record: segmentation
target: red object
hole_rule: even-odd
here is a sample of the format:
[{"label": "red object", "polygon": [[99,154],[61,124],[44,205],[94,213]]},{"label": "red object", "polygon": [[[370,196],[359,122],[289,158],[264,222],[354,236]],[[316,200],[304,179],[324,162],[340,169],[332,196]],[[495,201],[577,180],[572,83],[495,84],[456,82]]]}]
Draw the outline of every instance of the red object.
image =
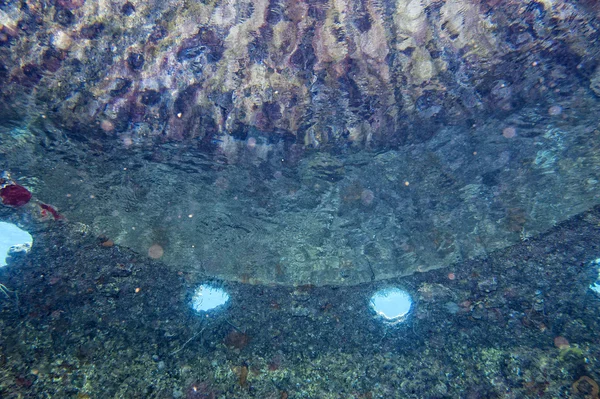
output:
[{"label": "red object", "polygon": [[16,184],[12,184],[6,186],[0,190],[0,197],[4,205],[8,205],[12,206],[19,207],[28,203],[32,196],[31,192],[24,187]]},{"label": "red object", "polygon": [[39,205],[42,209],[50,213],[51,213],[55,220],[62,219],[63,217],[58,212],[55,208],[47,204],[41,203],[40,201]]}]

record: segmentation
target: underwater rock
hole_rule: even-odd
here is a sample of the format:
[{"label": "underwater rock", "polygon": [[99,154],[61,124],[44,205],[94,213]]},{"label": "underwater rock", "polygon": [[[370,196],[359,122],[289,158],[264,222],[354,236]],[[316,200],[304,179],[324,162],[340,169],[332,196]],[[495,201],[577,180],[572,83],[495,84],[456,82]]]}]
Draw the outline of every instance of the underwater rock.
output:
[{"label": "underwater rock", "polygon": [[[210,136],[216,139],[243,129],[254,129],[271,140],[290,139],[315,146],[391,147],[432,138],[437,128],[446,124],[461,124],[475,112],[493,113],[550,97],[548,87],[556,78],[556,71],[543,65],[578,60],[561,79],[581,88],[586,81],[597,92],[597,78],[590,77],[600,45],[597,39],[596,14],[588,12],[588,5],[563,1],[545,2],[511,0],[492,4],[482,0],[459,1],[401,0],[385,5],[376,1],[270,2],[261,0],[232,2],[228,0],[196,4],[187,8],[172,0],[155,7],[140,1],[129,1],[120,5],[96,7],[95,3],[82,0],[60,0],[43,9],[30,4],[7,3],[3,8],[0,24],[0,51],[8,75],[2,93],[18,92],[22,87],[38,101],[27,101],[32,114],[41,102],[55,104],[52,118],[75,136],[94,136],[101,131],[88,128],[114,116],[108,111],[116,100],[132,101],[127,91],[113,92],[114,81],[131,81],[136,93],[160,92],[164,95],[143,101],[161,109],[140,108],[139,118],[124,131],[137,141],[178,140],[207,135],[198,131],[204,125],[214,125]],[[201,108],[205,122],[180,125],[175,107],[179,94],[187,92],[193,87],[197,95],[187,99],[189,109]],[[224,109],[217,100],[227,93],[232,105]],[[15,106],[6,96],[0,101],[8,110]],[[94,93],[93,101],[78,92]],[[560,46],[548,37],[561,38]]]}]

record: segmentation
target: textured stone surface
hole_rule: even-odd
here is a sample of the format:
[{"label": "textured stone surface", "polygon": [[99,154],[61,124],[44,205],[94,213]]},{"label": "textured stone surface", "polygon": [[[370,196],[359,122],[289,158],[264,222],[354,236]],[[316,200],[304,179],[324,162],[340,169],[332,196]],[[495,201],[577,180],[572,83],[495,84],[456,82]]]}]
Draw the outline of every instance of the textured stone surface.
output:
[{"label": "textured stone surface", "polygon": [[67,0],[54,2],[10,2],[0,5],[0,71],[2,119],[21,119],[43,114],[74,136],[124,138],[134,143],[168,139],[181,140],[210,150],[224,136],[243,138],[253,129],[271,140],[284,140],[315,147],[326,145],[393,146],[427,140],[444,124],[460,124],[482,113],[509,113],[525,103],[546,103],[579,87],[589,91],[590,79],[597,65],[599,40],[596,11],[589,2],[468,0],[326,1],[182,1],[140,2]]},{"label": "textured stone surface", "polygon": [[[590,128],[595,122],[594,114],[573,110],[551,117],[528,109],[510,121],[487,120],[486,124],[469,130],[447,127],[426,143],[380,152],[363,151],[340,155],[305,149],[294,159],[284,147],[259,140],[230,141],[227,153],[210,156],[175,145],[140,149],[133,146],[99,146],[83,151],[78,143],[36,131],[13,130],[0,138],[2,166],[12,168],[20,183],[34,191],[34,200],[52,204],[70,221],[85,223],[96,234],[155,258],[150,249],[157,244],[163,251],[157,255],[174,269],[203,276],[254,283],[345,285],[384,279],[447,266],[523,241],[600,202],[598,191],[600,133]],[[511,121],[516,135],[505,137],[502,128]]]},{"label": "textured stone surface", "polygon": [[208,277],[255,283],[345,285],[383,279],[446,266],[463,259],[482,256],[530,237],[598,203],[600,136],[597,129],[598,97],[594,91],[598,67],[597,10],[591,2],[517,1],[276,2],[100,2],[63,0],[52,3],[0,4],[0,118],[0,167],[33,192],[35,201],[51,204],[69,220],[84,223],[99,235],[146,255],[152,247],[170,267]]}]

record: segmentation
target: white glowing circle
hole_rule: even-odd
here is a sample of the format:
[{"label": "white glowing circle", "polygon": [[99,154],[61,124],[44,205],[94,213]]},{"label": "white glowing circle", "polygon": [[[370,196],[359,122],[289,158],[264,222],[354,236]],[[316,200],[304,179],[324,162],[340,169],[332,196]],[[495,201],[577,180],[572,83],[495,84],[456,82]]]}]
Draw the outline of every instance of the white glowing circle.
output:
[{"label": "white glowing circle", "polygon": [[409,294],[405,291],[399,288],[386,288],[378,291],[372,296],[370,301],[372,309],[380,316],[387,320],[396,321],[400,321],[410,312],[412,304],[412,300]]},{"label": "white glowing circle", "polygon": [[0,222],[0,267],[6,266],[7,256],[10,250],[15,251],[23,251],[28,252],[32,246],[33,240],[32,236],[26,231],[21,229],[13,224],[5,222]]},{"label": "white glowing circle", "polygon": [[195,291],[191,301],[191,308],[198,312],[206,312],[224,305],[228,302],[229,296],[223,289],[206,284],[201,284]]}]

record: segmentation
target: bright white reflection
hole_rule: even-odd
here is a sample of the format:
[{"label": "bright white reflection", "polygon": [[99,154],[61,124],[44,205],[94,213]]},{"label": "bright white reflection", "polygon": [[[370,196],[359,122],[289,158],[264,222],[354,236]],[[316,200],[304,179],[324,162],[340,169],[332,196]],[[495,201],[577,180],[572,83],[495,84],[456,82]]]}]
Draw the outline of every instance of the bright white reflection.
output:
[{"label": "bright white reflection", "polygon": [[0,267],[7,266],[6,260],[9,250],[17,252],[20,251],[29,251],[33,241],[32,237],[28,232],[21,229],[13,224],[5,222],[0,222]]},{"label": "bright white reflection", "polygon": [[195,291],[191,301],[191,305],[194,310],[198,312],[205,312],[216,308],[225,304],[229,300],[229,296],[223,289],[206,284],[201,284]]},{"label": "bright white reflection", "polygon": [[395,321],[399,321],[409,313],[412,305],[412,300],[409,294],[405,291],[395,287],[393,288],[387,288],[377,291],[371,298],[371,306],[376,313],[387,320]]},{"label": "bright white reflection", "polygon": [[597,267],[598,275],[596,282],[589,287],[591,290],[599,294],[600,294],[600,258],[598,258],[591,262],[593,266]]}]

